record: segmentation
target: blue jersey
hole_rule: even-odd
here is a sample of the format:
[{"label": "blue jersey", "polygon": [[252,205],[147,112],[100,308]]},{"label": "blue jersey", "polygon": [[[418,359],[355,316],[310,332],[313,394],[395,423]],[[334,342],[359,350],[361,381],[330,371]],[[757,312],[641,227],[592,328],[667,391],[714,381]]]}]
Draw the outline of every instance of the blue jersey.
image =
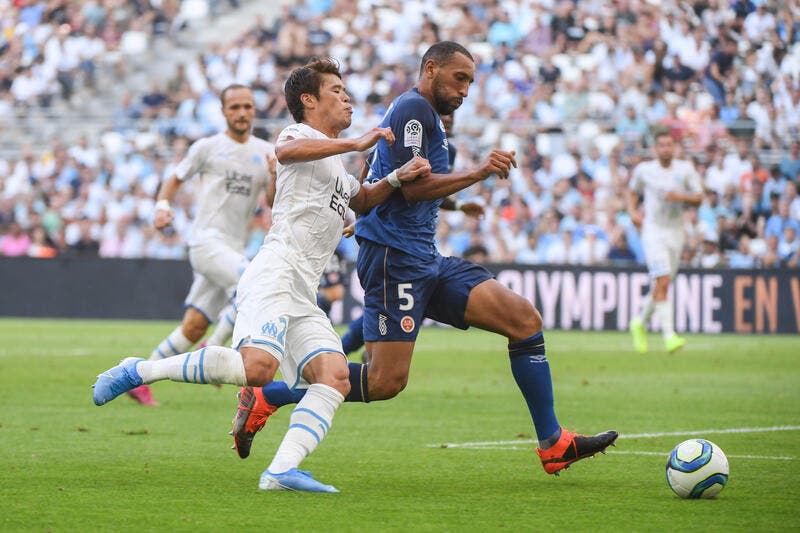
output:
[{"label": "blue jersey", "polygon": [[[395,143],[390,146],[381,138],[374,150],[367,181],[377,181],[410,160],[416,154],[429,160],[433,174],[448,174],[450,168],[448,143],[443,125],[438,114],[427,100],[414,88],[397,97],[387,111],[381,123],[381,127],[391,127],[396,137]],[[357,220],[355,233],[357,237],[403,251],[411,255],[425,259],[431,259],[437,255],[434,240],[437,224],[440,199],[409,204],[400,191],[395,191],[388,200]]]}]

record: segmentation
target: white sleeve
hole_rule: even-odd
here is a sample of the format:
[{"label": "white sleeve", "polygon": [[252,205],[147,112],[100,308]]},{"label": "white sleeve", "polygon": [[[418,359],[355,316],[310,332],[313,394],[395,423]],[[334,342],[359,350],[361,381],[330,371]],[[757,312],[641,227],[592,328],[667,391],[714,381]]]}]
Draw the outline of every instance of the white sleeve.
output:
[{"label": "white sleeve", "polygon": [[644,185],[643,176],[642,164],[640,162],[633,170],[631,178],[629,182],[629,188],[633,191],[640,194],[643,192]]},{"label": "white sleeve", "polygon": [[687,167],[688,171],[687,176],[687,187],[691,193],[698,194],[703,192],[703,183],[701,178],[691,163],[687,163]]},{"label": "white sleeve", "polygon": [[347,178],[349,182],[350,198],[354,198],[357,195],[361,188],[361,183],[353,176],[349,174],[346,174]]},{"label": "white sleeve", "polygon": [[290,140],[290,138],[294,139],[303,138],[311,138],[311,134],[303,129],[301,124],[294,124],[285,128],[280,133],[276,142],[278,144]]},{"label": "white sleeve", "polygon": [[190,178],[199,172],[205,161],[207,154],[207,138],[202,138],[191,145],[185,156],[175,168],[175,174],[179,180],[184,181]]}]

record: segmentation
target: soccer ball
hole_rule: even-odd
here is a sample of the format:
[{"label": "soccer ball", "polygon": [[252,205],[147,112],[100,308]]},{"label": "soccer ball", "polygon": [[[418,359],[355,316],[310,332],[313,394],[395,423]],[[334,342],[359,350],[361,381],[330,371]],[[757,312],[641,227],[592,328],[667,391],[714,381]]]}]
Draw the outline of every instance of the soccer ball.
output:
[{"label": "soccer ball", "polygon": [[690,439],[679,444],[671,451],[666,466],[666,479],[669,486],[679,497],[692,499],[701,498],[714,498],[728,482],[729,467],[727,458],[721,449],[711,442],[703,439]]}]

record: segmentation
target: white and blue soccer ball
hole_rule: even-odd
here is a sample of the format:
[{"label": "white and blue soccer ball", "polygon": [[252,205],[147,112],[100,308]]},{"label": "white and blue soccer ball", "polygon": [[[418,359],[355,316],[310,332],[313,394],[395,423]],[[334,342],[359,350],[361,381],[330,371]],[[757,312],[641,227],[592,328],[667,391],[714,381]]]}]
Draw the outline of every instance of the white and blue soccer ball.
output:
[{"label": "white and blue soccer ball", "polygon": [[666,467],[666,479],[669,486],[679,497],[688,499],[707,498],[713,498],[722,490],[728,481],[729,471],[729,466],[727,458],[722,450],[712,442],[702,439],[690,439],[679,444],[671,451]]}]

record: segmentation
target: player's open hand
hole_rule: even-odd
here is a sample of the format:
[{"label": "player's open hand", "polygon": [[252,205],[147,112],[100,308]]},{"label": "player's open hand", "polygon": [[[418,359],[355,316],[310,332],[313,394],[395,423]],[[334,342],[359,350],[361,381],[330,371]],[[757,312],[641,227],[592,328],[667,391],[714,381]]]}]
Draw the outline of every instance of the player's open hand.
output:
[{"label": "player's open hand", "polygon": [[388,145],[394,144],[395,137],[390,127],[376,127],[371,130],[354,141],[354,151],[363,151],[368,149],[375,145],[380,139],[385,139]]},{"label": "player's open hand", "polygon": [[517,164],[515,157],[515,151],[505,151],[494,149],[480,167],[480,172],[483,179],[495,174],[502,179],[507,179],[512,166],[516,168]]},{"label": "player's open hand", "polygon": [[431,167],[428,160],[419,156],[415,156],[397,170],[396,169],[397,178],[402,182],[409,182],[421,177],[426,177],[430,175],[431,171]]},{"label": "player's open hand", "polygon": [[172,220],[174,219],[174,215],[171,209],[156,209],[154,216],[153,225],[157,230],[162,230],[167,227],[171,225]]}]

